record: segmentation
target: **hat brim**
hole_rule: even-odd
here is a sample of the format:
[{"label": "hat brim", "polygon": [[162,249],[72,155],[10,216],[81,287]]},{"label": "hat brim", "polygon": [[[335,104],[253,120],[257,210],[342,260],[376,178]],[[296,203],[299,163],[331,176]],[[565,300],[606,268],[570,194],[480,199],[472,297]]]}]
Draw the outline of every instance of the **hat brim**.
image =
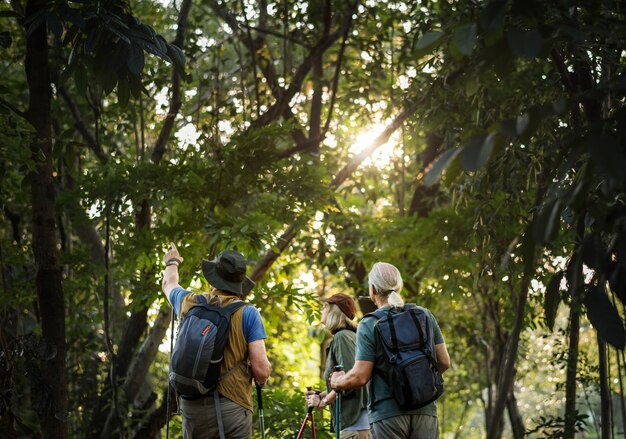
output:
[{"label": "hat brim", "polygon": [[234,293],[240,296],[245,295],[252,290],[256,283],[246,276],[242,282],[235,282],[229,281],[221,277],[217,272],[217,263],[214,261],[202,260],[202,271],[204,276],[210,285],[222,291]]}]

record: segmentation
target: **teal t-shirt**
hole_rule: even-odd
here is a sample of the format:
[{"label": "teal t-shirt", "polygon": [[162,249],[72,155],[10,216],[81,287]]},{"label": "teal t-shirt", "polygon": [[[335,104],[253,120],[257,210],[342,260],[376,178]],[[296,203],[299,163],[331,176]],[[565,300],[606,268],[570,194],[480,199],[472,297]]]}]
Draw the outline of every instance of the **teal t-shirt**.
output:
[{"label": "teal t-shirt", "polygon": [[[415,410],[402,410],[397,404],[391,393],[390,389],[383,377],[387,374],[388,366],[384,356],[383,348],[378,341],[378,337],[375,333],[375,325],[378,319],[371,317],[367,317],[362,319],[358,326],[356,341],[356,360],[369,361],[374,362],[374,369],[368,385],[368,392],[370,396],[368,407],[368,413],[370,424],[395,416],[411,414],[419,414],[437,416],[437,407],[436,402]],[[426,310],[433,332],[435,345],[444,343],[443,336],[436,320],[430,311]],[[398,308],[391,311],[399,312]],[[380,309],[388,309],[391,307],[384,307]]]}]

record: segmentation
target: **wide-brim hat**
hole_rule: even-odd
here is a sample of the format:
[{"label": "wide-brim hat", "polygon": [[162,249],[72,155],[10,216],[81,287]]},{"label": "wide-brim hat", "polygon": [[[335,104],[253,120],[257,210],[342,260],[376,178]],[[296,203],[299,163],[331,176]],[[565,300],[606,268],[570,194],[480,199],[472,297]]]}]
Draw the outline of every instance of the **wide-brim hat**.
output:
[{"label": "wide-brim hat", "polygon": [[245,274],[247,269],[246,261],[243,255],[233,250],[224,250],[213,260],[202,260],[202,268],[203,274],[211,286],[225,292],[230,292],[242,296],[248,293],[254,287],[255,283]]}]

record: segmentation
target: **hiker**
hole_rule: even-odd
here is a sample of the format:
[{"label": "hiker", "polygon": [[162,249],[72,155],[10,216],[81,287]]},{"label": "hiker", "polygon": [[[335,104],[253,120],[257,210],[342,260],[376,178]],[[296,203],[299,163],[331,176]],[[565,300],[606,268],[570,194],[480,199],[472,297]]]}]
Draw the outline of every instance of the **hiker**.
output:
[{"label": "hiker", "polygon": [[[252,434],[252,377],[260,386],[265,383],[271,372],[271,366],[267,357],[265,345],[266,334],[262,319],[257,309],[251,305],[238,308],[232,315],[217,388],[219,395],[219,409],[225,437],[231,439],[249,439]],[[196,294],[182,288],[179,284],[178,265],[184,261],[173,242],[164,257],[165,269],[162,288],[180,321],[185,318],[188,311],[198,303],[210,303],[218,299],[223,306],[242,299],[254,286],[254,282],[246,276],[246,262],[244,256],[233,250],[224,250],[213,260],[202,260],[203,275],[212,287],[210,293]],[[220,434],[213,391],[201,397],[191,398],[181,395],[180,402],[184,438],[220,438]]]},{"label": "hiker", "polygon": [[[327,351],[327,355],[324,376],[327,383],[327,391],[318,393],[310,391],[305,394],[308,407],[324,407],[331,404],[331,427],[336,431],[335,407],[336,393],[331,390],[328,381],[329,375],[336,365],[342,365],[346,371],[353,367],[355,359],[356,325],[353,320],[356,315],[356,305],[354,299],[347,294],[339,293],[334,295],[320,299],[324,304],[322,311],[321,322],[333,336],[331,343]],[[345,439],[370,439],[369,424],[367,413],[367,392],[365,388],[361,388],[342,395],[341,401],[340,438]]]},{"label": "hiker", "polygon": [[[356,341],[356,359],[354,367],[348,372],[335,372],[331,375],[330,386],[336,390],[358,389],[368,383],[369,398],[368,411],[373,439],[400,438],[423,439],[434,439],[439,437],[439,433],[436,402],[432,402],[421,408],[407,410],[400,407],[393,395],[393,391],[387,383],[385,378],[390,366],[375,330],[377,318],[365,316],[358,325]],[[389,311],[393,314],[402,311],[404,302],[400,295],[403,285],[401,274],[395,266],[379,261],[372,268],[368,276],[369,296],[379,309]],[[430,312],[426,310],[427,320],[433,335],[438,369],[442,373],[450,367],[450,358],[439,327],[434,317]]]}]

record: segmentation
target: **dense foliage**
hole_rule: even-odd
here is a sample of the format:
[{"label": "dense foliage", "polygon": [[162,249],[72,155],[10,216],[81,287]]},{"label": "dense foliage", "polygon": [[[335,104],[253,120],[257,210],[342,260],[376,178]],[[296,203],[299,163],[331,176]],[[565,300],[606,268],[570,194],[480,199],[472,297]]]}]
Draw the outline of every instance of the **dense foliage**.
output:
[{"label": "dense foliage", "polygon": [[171,436],[180,436],[180,420],[167,396],[170,311],[160,291],[163,250],[174,241],[186,260],[180,269],[182,285],[198,292],[208,289],[198,264],[225,247],[245,253],[257,286],[246,300],[259,308],[266,324],[273,376],[264,390],[267,437],[294,437],[306,413],[302,393],[307,386],[322,387],[319,376],[327,336],[319,326],[319,297],[341,291],[365,296],[367,271],[378,259],[395,263],[405,276],[404,298],[430,308],[440,322],[453,362],[438,409],[443,437],[573,437],[578,429],[605,439],[626,431],[624,396],[626,271],[625,11],[621,2],[568,0],[402,1],[183,0],[164,2],[14,0],[0,2],[0,305],[0,436],[5,437],[159,437],[169,424]]}]

